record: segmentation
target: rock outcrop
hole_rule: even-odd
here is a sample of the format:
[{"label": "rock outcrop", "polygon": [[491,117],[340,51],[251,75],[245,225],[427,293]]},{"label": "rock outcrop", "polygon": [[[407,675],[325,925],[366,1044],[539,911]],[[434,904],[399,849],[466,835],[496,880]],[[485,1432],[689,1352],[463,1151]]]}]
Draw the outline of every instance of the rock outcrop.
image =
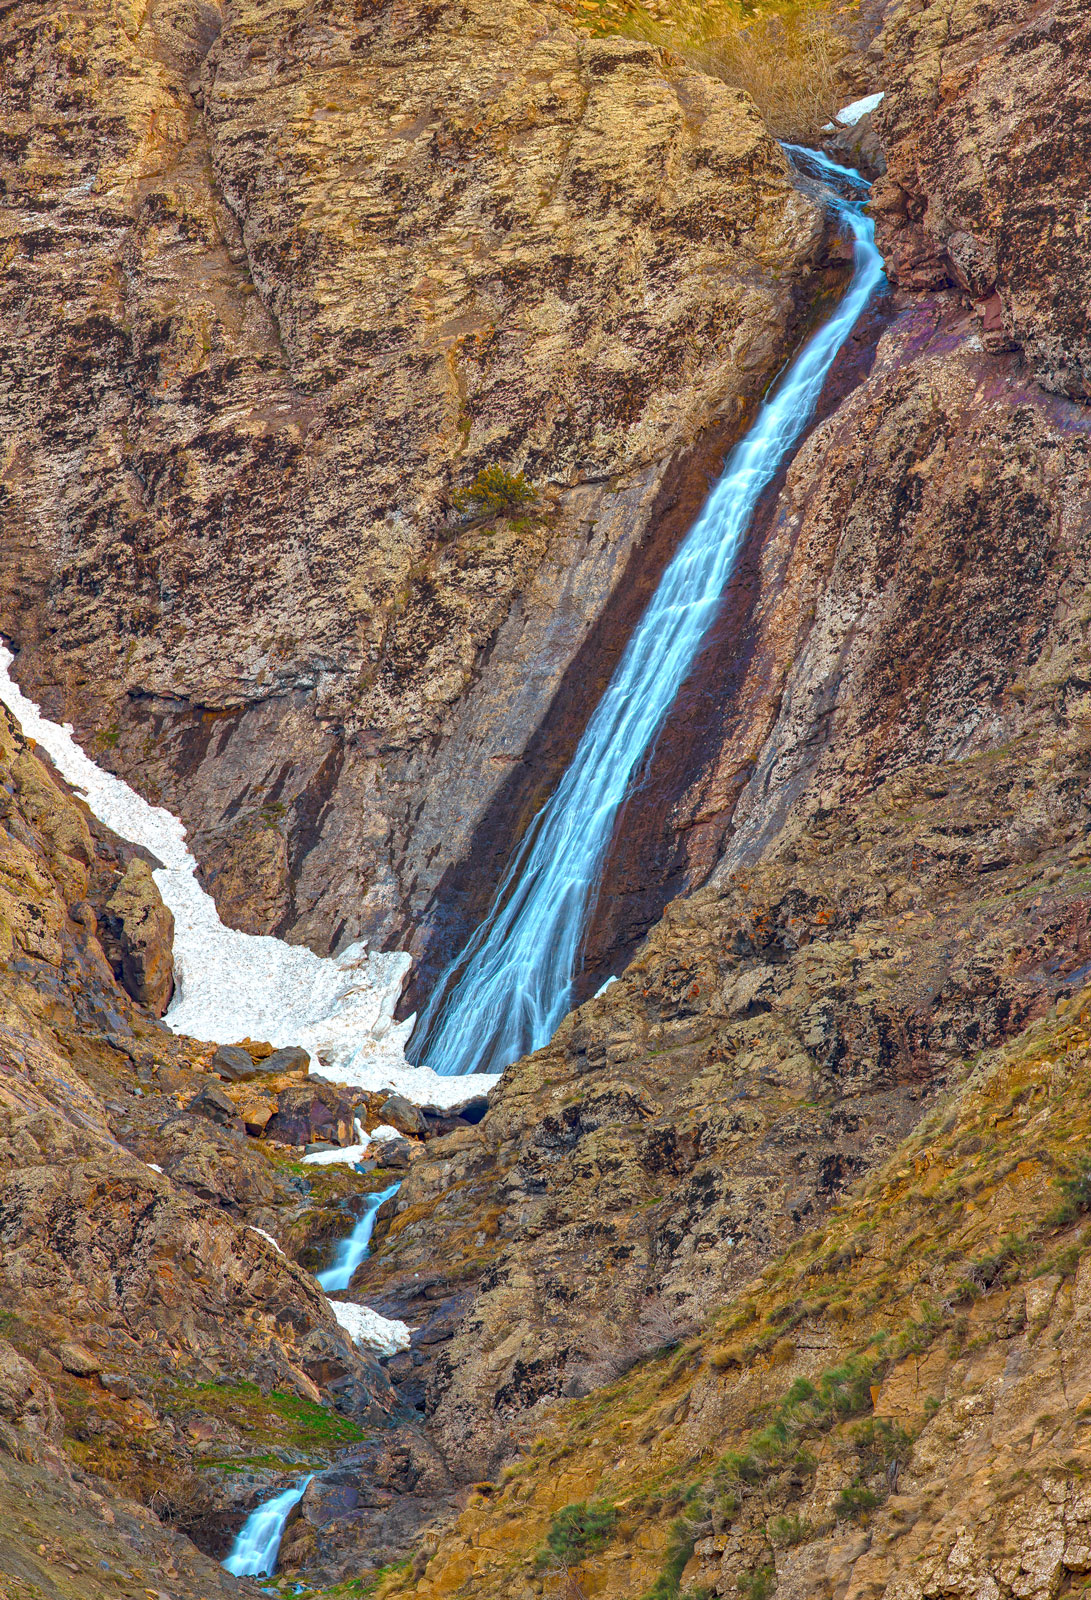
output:
[{"label": "rock outcrop", "polygon": [[898,7],[882,38],[885,99],[877,118],[889,166],[874,195],[880,238],[894,281],[906,289],[927,291],[957,284],[975,304],[989,347],[1021,349],[1043,387],[1084,400],[1091,398],[1091,356],[1086,311],[1091,285],[1084,243],[1091,221],[1084,158],[1091,131],[1085,88],[1091,68],[1091,21],[1081,0],[1057,0],[1044,6],[1015,0],[987,9],[967,0],[934,0],[930,4]]},{"label": "rock outcrop", "polygon": [[100,941],[116,977],[131,996],[158,1015],[162,1015],[169,1005],[174,989],[172,946],[174,933],[174,918],[162,900],[155,885],[151,867],[135,855],[129,862],[121,879],[105,904],[98,931]]}]

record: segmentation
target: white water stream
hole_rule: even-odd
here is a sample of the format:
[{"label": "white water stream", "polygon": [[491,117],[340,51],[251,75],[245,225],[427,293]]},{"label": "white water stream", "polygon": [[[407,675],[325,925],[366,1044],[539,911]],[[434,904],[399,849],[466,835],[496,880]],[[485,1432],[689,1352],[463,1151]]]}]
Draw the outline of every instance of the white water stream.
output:
[{"label": "white water stream", "polygon": [[237,1576],[252,1575],[269,1575],[273,1573],[288,1516],[301,1499],[313,1477],[312,1473],[300,1483],[282,1492],[258,1507],[250,1514],[237,1536],[229,1556],[223,1563],[226,1570]]}]

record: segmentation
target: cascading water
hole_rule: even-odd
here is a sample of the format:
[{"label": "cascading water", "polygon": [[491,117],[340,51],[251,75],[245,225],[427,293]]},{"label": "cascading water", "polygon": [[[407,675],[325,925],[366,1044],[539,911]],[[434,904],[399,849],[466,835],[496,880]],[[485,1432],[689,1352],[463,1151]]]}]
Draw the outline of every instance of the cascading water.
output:
[{"label": "cascading water", "polygon": [[236,1576],[270,1574],[274,1571],[287,1518],[301,1498],[314,1475],[312,1473],[299,1484],[286,1490],[257,1508],[250,1514],[236,1538],[230,1554],[223,1563],[226,1570]]},{"label": "cascading water", "polygon": [[341,1242],[333,1262],[329,1268],[317,1274],[317,1281],[324,1290],[337,1292],[347,1290],[356,1269],[367,1256],[378,1210],[385,1201],[393,1197],[401,1186],[397,1182],[385,1189],[367,1196],[364,1210],[350,1235]]},{"label": "cascading water", "polygon": [[[835,357],[884,275],[871,221],[863,213],[867,181],[817,152],[789,145],[788,152],[800,171],[822,182],[829,205],[854,238],[854,270],[848,290],[830,318],[815,332],[775,385],[748,432],[732,451],[701,515],[669,564],[560,782],[521,842],[499,886],[492,908],[438,984],[422,1015],[409,1051],[441,1076],[501,1070],[524,1053],[546,1044],[570,1007],[579,950],[619,808],[646,757],[714,619],[758,500],[809,421]],[[835,184],[857,191],[857,198],[844,199]]]}]

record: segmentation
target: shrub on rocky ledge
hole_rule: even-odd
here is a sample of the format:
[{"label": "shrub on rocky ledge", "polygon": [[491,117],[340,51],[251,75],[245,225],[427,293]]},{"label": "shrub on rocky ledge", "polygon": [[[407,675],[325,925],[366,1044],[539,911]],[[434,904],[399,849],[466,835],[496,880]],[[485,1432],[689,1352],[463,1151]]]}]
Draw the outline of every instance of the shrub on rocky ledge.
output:
[{"label": "shrub on rocky ledge", "polygon": [[513,475],[497,465],[481,469],[468,487],[452,492],[451,503],[459,513],[473,517],[503,516],[512,514],[536,501],[538,497],[534,484],[528,483],[523,472]]},{"label": "shrub on rocky ledge", "polygon": [[576,1564],[587,1556],[604,1548],[609,1541],[618,1518],[618,1512],[609,1502],[603,1501],[574,1502],[561,1509],[554,1518],[546,1536],[545,1545],[538,1558],[539,1566]]}]

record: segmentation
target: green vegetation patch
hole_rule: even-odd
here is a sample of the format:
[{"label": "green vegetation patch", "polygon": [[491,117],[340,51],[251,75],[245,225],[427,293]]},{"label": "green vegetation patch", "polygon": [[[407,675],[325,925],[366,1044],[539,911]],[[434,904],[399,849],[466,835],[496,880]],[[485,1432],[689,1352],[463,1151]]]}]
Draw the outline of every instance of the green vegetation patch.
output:
[{"label": "green vegetation patch", "polygon": [[175,1415],[196,1411],[222,1420],[256,1443],[307,1452],[339,1450],[368,1437],[358,1426],[332,1409],[297,1396],[275,1390],[265,1395],[254,1382],[206,1383],[191,1386],[175,1385],[160,1391],[156,1398],[162,1412]]},{"label": "green vegetation patch", "polygon": [[554,1565],[576,1565],[587,1557],[603,1549],[610,1541],[618,1519],[618,1511],[609,1501],[576,1502],[562,1508],[554,1517],[538,1559],[539,1568]]},{"label": "green vegetation patch", "polygon": [[452,492],[451,501],[457,512],[474,518],[508,516],[537,501],[538,493],[534,485],[528,482],[522,472],[514,475],[499,466],[482,468],[468,487]]}]

